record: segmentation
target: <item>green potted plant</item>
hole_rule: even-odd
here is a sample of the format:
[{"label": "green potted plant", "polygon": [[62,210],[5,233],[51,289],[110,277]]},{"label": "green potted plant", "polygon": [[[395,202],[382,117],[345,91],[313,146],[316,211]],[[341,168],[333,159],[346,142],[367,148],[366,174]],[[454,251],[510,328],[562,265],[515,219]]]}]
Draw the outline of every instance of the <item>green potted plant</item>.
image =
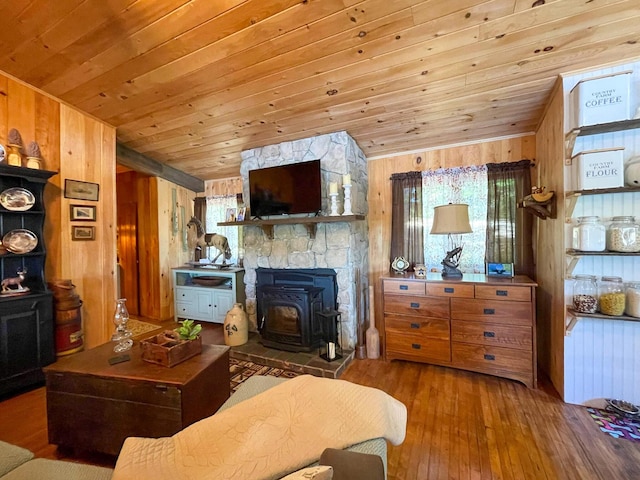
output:
[{"label": "green potted plant", "polygon": [[185,340],[195,340],[200,334],[202,330],[202,326],[199,324],[195,324],[194,320],[187,320],[189,319],[178,322],[182,325],[174,330],[179,334],[180,339]]}]

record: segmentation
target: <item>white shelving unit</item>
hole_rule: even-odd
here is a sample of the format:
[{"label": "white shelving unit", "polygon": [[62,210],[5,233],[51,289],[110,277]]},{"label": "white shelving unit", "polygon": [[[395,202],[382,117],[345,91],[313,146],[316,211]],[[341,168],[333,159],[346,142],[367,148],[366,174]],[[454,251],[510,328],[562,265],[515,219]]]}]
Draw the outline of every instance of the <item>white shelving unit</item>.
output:
[{"label": "white shelving unit", "polygon": [[234,303],[245,303],[244,269],[238,268],[231,268],[223,270],[204,266],[206,267],[185,267],[172,269],[174,292],[174,317],[176,322],[185,319],[197,320],[215,323],[223,323],[227,312],[231,309]]}]

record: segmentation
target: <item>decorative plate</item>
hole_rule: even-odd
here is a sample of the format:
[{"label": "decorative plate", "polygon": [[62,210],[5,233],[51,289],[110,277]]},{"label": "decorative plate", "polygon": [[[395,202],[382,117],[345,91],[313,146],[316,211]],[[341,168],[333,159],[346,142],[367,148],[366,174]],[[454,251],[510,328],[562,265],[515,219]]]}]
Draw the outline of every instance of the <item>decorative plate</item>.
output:
[{"label": "decorative plate", "polygon": [[22,254],[30,252],[37,246],[38,242],[37,236],[31,231],[24,229],[16,229],[7,233],[2,239],[2,243],[6,249],[13,253]]},{"label": "decorative plate", "polygon": [[25,211],[31,209],[35,203],[35,196],[28,190],[18,187],[14,187],[3,191],[0,195],[0,204],[6,209],[12,211]]},{"label": "decorative plate", "polygon": [[391,265],[392,269],[397,273],[404,273],[409,267],[409,263],[404,257],[400,256],[395,258]]}]

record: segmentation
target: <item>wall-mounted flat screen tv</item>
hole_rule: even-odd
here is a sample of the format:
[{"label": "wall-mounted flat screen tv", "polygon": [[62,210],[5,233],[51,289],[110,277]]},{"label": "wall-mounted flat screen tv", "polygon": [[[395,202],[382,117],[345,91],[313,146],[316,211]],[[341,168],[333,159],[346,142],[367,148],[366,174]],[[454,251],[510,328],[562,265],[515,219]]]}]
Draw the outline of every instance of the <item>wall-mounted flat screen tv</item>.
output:
[{"label": "wall-mounted flat screen tv", "polygon": [[321,188],[321,179],[320,160],[315,160],[273,167],[253,170],[249,171],[250,207],[250,212],[252,216],[259,218],[272,215],[282,215],[319,213],[322,207]]}]

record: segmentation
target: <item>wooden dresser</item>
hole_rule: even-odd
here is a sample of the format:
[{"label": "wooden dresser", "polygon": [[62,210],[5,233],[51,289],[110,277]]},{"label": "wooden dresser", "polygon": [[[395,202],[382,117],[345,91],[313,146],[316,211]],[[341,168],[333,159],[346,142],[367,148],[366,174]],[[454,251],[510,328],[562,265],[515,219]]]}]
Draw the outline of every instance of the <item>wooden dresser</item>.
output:
[{"label": "wooden dresser", "polygon": [[475,274],[467,274],[460,280],[443,279],[439,274],[428,274],[427,279],[417,278],[411,275],[381,277],[384,302],[385,357],[387,361],[398,359],[435,364],[473,371],[517,380],[534,389],[537,384],[535,294],[536,283],[524,275],[513,278],[496,278]]}]

